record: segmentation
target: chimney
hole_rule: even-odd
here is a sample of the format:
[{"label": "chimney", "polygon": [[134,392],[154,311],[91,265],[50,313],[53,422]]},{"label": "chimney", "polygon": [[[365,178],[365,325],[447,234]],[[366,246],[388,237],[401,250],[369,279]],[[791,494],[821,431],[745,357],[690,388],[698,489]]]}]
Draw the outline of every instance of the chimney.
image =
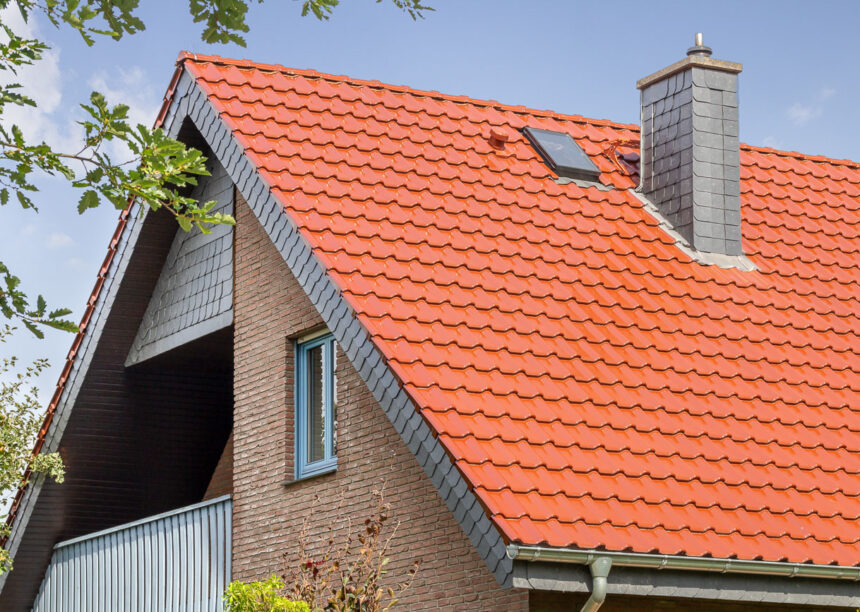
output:
[{"label": "chimney", "polygon": [[741,236],[737,83],[743,65],[710,58],[712,50],[703,44],[702,33],[697,33],[694,47],[688,49],[686,58],[638,81],[636,86],[641,92],[641,191],[697,252],[742,255]]}]

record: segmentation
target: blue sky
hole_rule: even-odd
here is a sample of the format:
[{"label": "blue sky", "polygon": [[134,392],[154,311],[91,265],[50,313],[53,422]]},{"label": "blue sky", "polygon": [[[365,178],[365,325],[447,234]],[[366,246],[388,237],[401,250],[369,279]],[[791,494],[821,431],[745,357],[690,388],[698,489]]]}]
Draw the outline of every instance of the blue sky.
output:
[{"label": "blue sky", "polygon": [[[387,1],[345,0],[327,23],[299,17],[300,3],[278,0],[252,5],[247,48],[205,45],[199,41],[201,28],[188,17],[187,3],[174,0],[143,0],[140,14],[149,29],[119,42],[104,40],[88,49],[78,36],[38,21],[27,25],[54,45],[46,62],[21,76],[41,105],[40,111],[14,117],[33,135],[70,148],[75,141],[74,120],[80,116],[77,106],[94,88],[131,106],[133,119],[151,125],[171,76],[178,51],[184,49],[322,71],[617,121],[637,123],[639,103],[636,80],[684,57],[696,31],[702,31],[716,58],[744,63],[740,81],[740,129],[742,142],[860,161],[860,83],[856,66],[860,4],[852,2],[761,2],[632,2],[425,0],[437,10],[416,23]],[[79,216],[75,211],[76,196],[59,181],[46,180],[38,197],[41,213],[0,208],[0,258],[22,278],[29,293],[43,292],[51,305],[68,305],[80,317],[113,231],[117,212],[106,207]],[[6,348],[26,359],[47,356],[54,366],[39,382],[47,402],[73,336],[53,331],[41,342],[20,331]]]}]

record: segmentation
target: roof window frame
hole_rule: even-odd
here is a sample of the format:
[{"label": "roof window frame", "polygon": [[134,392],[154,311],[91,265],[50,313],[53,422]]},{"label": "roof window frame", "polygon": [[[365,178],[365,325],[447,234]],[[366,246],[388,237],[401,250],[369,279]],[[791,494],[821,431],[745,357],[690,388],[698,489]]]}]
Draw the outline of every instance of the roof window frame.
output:
[{"label": "roof window frame", "polygon": [[[561,178],[577,179],[592,182],[598,182],[601,172],[590,157],[569,133],[527,126],[522,129],[522,133],[549,168]],[[575,156],[581,155],[582,161],[576,165],[569,165],[559,162],[553,157],[552,152],[547,148],[546,135],[559,136],[566,137],[572,149],[571,153]]]}]

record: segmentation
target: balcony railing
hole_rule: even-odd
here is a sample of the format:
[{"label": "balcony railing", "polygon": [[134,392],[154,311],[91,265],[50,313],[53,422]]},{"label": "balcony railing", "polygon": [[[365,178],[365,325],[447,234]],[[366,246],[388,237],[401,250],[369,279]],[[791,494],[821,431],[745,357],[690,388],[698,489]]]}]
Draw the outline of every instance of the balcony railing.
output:
[{"label": "balcony railing", "polygon": [[88,612],[103,611],[148,612],[153,611],[216,612],[222,609],[221,598],[231,576],[231,528],[232,504],[229,495],[57,544],[34,606],[34,612]]}]

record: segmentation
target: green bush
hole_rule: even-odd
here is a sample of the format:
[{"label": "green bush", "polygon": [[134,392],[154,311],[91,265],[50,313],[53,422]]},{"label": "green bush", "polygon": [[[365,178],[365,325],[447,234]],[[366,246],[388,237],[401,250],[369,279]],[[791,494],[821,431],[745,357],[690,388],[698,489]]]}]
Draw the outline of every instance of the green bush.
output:
[{"label": "green bush", "polygon": [[223,598],[225,605],[225,612],[311,612],[310,607],[303,601],[292,601],[279,594],[285,587],[284,582],[278,576],[274,575],[264,580],[246,583],[235,581],[230,583]]}]

